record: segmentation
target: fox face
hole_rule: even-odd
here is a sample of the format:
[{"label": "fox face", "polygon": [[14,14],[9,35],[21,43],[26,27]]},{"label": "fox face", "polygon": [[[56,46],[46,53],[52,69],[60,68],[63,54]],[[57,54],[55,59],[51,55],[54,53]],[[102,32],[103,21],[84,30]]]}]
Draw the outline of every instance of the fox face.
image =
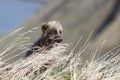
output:
[{"label": "fox face", "polygon": [[55,21],[50,21],[52,22],[44,23],[42,24],[41,29],[43,33],[42,35],[44,39],[45,37],[44,41],[45,39],[46,45],[47,45],[51,43],[51,44],[54,43],[59,43],[63,41],[62,36],[62,26],[59,22]]}]

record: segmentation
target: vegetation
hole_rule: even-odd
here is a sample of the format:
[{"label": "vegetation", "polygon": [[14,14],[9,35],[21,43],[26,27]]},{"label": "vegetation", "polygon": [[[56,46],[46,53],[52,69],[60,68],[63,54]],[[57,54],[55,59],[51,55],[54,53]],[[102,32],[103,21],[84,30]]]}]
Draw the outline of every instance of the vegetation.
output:
[{"label": "vegetation", "polygon": [[[116,48],[120,47],[118,46],[116,47],[112,50],[108,52],[104,55],[96,59],[95,58],[96,54],[99,53],[100,48],[96,50],[93,57],[90,62],[86,61],[83,63],[81,56],[82,58],[82,54],[84,54],[87,49],[87,48],[89,45],[88,41],[90,37],[88,37],[88,38],[83,46],[78,52],[74,52],[74,51],[79,44],[82,38],[83,37],[81,37],[74,48],[71,51],[70,49],[70,45],[66,44],[57,44],[53,45],[56,46],[50,50],[47,51],[45,50],[44,49],[37,53],[27,58],[23,59],[21,59],[11,64],[6,64],[4,60],[3,59],[2,60],[3,56],[0,56],[1,61],[0,64],[0,80],[119,80],[120,78],[120,56],[119,49]],[[69,52],[69,54],[66,54],[64,53]],[[14,45],[10,45],[8,46],[12,46]],[[114,51],[116,49],[118,50]]]}]

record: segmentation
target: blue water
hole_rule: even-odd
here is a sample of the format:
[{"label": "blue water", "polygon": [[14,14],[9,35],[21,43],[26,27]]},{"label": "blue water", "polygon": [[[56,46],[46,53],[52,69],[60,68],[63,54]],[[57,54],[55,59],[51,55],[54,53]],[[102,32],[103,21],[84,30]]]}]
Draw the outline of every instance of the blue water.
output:
[{"label": "blue water", "polygon": [[23,1],[25,0],[20,1],[22,0],[0,0],[0,33],[10,33],[12,31],[17,27],[24,22],[33,14],[41,7],[41,4],[30,2],[29,1],[25,2]]}]

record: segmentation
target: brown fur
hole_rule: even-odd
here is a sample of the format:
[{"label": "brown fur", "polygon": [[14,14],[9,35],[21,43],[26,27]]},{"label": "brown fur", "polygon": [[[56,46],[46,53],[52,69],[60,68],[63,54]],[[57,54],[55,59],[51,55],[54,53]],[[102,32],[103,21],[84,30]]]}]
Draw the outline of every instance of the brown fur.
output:
[{"label": "brown fur", "polygon": [[62,42],[63,38],[62,40],[62,26],[59,22],[55,21],[50,21],[52,22],[44,23],[41,25],[42,35],[31,47],[26,53],[25,57],[28,57],[29,56],[34,52],[38,51],[39,47],[43,48],[41,47],[47,47],[55,43],[59,43]]}]

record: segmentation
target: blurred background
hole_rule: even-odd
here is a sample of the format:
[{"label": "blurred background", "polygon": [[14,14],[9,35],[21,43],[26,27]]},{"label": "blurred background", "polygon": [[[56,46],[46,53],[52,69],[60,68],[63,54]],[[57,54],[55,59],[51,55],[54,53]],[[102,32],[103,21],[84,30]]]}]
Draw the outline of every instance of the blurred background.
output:
[{"label": "blurred background", "polygon": [[13,31],[17,27],[25,21],[26,21],[28,17],[29,17],[33,14],[39,9],[40,9],[40,7],[45,3],[39,2],[39,3],[33,0],[34,1],[30,0],[26,1],[28,0],[1,0],[0,3],[0,26],[1,24],[0,34],[7,34]]},{"label": "blurred background", "polygon": [[[102,55],[106,52],[112,49],[120,43],[120,35],[119,37],[120,31],[120,0],[3,0],[5,1],[0,1],[0,24],[1,26],[0,33],[0,37],[7,36],[6,38],[2,38],[0,42],[0,49],[2,50],[9,44],[17,38],[15,37],[19,37],[19,35],[29,31],[30,30],[37,26],[41,26],[42,23],[54,20],[60,21],[63,25],[63,29],[64,39],[63,43],[72,43],[72,47],[74,47],[74,46],[81,36],[82,35],[84,35],[76,51],[80,49],[84,44],[90,34],[92,33],[91,37],[90,38],[87,42],[91,44],[81,58],[88,59],[93,56],[93,51],[100,47],[103,43],[104,41],[104,45],[98,50],[100,50],[98,56]],[[3,58],[5,59],[14,55],[18,54],[22,51],[21,49],[17,49],[17,50],[13,52],[9,52],[21,45],[33,42],[40,37],[41,33],[41,29],[36,29],[38,30],[35,30],[31,33],[24,35],[24,37],[20,39],[20,40],[24,40],[25,37],[29,37],[31,39],[25,43],[22,43],[14,47],[9,51],[4,54],[12,53],[12,55],[9,55]],[[24,56],[24,54],[15,57],[8,61],[8,62],[12,62]],[[22,28],[13,35],[6,36],[11,32],[12,32],[18,28]],[[18,39],[18,41],[15,42],[18,43],[19,41]]]}]

